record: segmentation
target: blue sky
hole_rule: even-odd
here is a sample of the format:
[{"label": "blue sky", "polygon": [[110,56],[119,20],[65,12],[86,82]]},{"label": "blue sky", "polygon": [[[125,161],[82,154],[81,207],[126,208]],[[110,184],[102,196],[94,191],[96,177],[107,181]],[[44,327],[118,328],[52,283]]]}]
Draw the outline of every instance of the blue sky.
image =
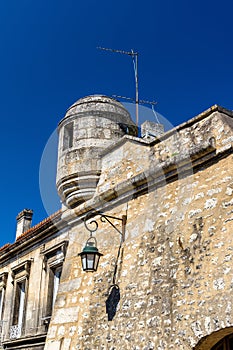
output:
[{"label": "blue sky", "polygon": [[[216,103],[233,110],[233,65],[232,61],[233,49],[232,41],[233,33],[232,19],[233,5],[231,1],[192,1],[152,0],[138,1],[120,0],[116,2],[109,1],[45,0],[36,1],[26,0],[9,0],[0,2],[0,45],[1,49],[0,62],[1,136],[0,140],[1,166],[0,178],[2,199],[0,215],[0,245],[14,241],[16,221],[15,216],[24,208],[34,209],[33,225],[48,216],[41,199],[39,182],[40,164],[42,155],[48,140],[68,107],[80,97],[95,93],[102,93],[110,96],[115,94],[134,97],[134,77],[132,63],[129,57],[100,51],[95,48],[99,46],[125,50],[134,49],[139,52],[139,93],[141,99],[154,100],[158,101],[156,108],[172,125],[177,125],[201,112]],[[55,155],[47,153],[43,166],[43,179],[54,177]],[[47,195],[49,200],[55,188],[52,183],[48,183]]]}]

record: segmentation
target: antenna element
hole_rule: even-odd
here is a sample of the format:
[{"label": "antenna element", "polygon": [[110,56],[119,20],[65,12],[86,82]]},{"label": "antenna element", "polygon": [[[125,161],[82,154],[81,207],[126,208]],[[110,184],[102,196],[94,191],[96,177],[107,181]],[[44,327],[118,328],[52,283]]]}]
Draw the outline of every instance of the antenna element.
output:
[{"label": "antenna element", "polygon": [[135,95],[136,113],[136,124],[138,128],[139,120],[139,114],[138,110],[139,102],[138,81],[138,52],[134,52],[132,48],[131,51],[127,51],[112,49],[110,48],[98,47],[96,48],[101,50],[108,51],[115,53],[118,53],[130,56],[132,57],[134,69],[135,77]]}]

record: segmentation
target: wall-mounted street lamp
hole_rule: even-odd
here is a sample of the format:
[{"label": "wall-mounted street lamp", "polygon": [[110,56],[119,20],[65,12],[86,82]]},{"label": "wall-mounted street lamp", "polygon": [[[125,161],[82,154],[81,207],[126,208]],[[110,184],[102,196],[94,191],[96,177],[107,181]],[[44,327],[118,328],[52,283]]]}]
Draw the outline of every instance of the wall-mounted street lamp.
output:
[{"label": "wall-mounted street lamp", "polygon": [[98,251],[96,238],[91,236],[87,241],[85,247],[84,247],[82,252],[78,254],[81,258],[83,271],[90,272],[98,271],[97,270],[98,266],[100,257],[104,255]]},{"label": "wall-mounted street lamp", "polygon": [[[104,255],[98,251],[97,245],[97,241],[95,237],[93,237],[93,233],[98,229],[98,224],[96,220],[92,219],[96,216],[100,216],[100,220],[103,222],[108,222],[121,236],[121,240],[119,250],[120,251],[121,246],[124,241],[125,237],[125,229],[127,217],[128,216],[124,215],[120,218],[108,215],[106,215],[101,212],[95,212],[88,213],[84,219],[85,228],[90,232],[90,236],[87,241],[81,253],[77,255],[81,257],[83,271],[90,272],[97,271],[98,266],[100,257]],[[122,227],[120,231],[112,222],[111,219],[118,220],[122,222]]]}]

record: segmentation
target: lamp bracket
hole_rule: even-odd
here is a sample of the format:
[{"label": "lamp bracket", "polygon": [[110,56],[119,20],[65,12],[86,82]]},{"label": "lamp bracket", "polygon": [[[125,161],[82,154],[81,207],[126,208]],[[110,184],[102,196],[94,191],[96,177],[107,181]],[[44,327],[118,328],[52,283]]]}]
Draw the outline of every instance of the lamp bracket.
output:
[{"label": "lamp bracket", "polygon": [[[109,215],[103,214],[102,212],[98,211],[93,211],[91,212],[85,216],[84,220],[84,224],[86,228],[90,233],[91,238],[92,236],[92,235],[98,228],[98,222],[95,220],[93,218],[98,215],[99,217],[100,215],[100,220],[103,222],[107,221],[121,236],[123,242],[125,238],[125,229],[127,217],[126,215],[122,215],[122,217],[121,218]],[[111,219],[121,221],[122,223],[122,230],[120,230],[115,226],[111,220]],[[90,220],[92,221],[87,221]]]}]

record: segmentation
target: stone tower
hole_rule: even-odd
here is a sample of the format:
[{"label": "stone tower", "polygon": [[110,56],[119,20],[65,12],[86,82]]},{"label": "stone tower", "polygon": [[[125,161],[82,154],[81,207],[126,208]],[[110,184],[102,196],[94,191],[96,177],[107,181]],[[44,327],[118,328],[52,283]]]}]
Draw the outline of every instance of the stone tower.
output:
[{"label": "stone tower", "polygon": [[65,116],[58,125],[59,140],[58,155],[57,178],[57,187],[59,195],[63,203],[68,207],[72,208],[93,197],[101,172],[101,153],[114,143],[125,134],[129,134],[136,135],[137,129],[128,112],[121,103],[112,98],[101,95],[94,95],[79,99],[68,109]]}]

